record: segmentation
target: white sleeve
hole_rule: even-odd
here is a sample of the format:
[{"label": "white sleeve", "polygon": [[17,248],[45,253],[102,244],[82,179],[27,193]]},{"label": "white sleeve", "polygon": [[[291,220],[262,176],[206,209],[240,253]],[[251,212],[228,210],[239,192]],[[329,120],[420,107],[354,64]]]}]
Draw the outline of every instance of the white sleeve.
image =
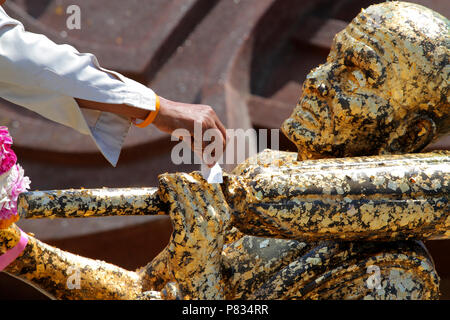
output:
[{"label": "white sleeve", "polygon": [[0,6],[0,96],[6,100],[34,111],[47,118],[73,128],[81,133],[90,135],[102,153],[112,165],[116,165],[123,143],[130,126],[130,119],[112,113],[80,109],[74,98],[78,98],[98,102],[118,104],[125,104],[147,110],[155,110],[156,96],[151,89],[118,73],[101,68],[95,56],[91,54],[80,54],[73,46],[56,44],[43,35],[26,32],[20,22],[9,17]]}]

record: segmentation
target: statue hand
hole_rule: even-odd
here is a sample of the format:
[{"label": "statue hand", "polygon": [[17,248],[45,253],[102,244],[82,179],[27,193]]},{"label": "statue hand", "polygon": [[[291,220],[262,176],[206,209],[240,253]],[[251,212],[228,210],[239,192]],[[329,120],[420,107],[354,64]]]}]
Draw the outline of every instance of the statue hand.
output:
[{"label": "statue hand", "polygon": [[184,299],[219,299],[224,297],[221,271],[221,254],[224,242],[224,231],[230,216],[228,207],[219,184],[208,184],[199,173],[194,172],[190,174],[166,174],[160,176],[160,188],[161,198],[170,205],[170,215],[174,230],[167,248],[169,268],[180,289]]}]

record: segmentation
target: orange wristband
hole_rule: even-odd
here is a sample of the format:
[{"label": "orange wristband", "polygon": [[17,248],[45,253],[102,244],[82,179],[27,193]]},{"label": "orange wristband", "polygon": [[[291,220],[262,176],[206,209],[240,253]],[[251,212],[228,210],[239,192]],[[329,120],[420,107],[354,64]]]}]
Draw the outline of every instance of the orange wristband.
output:
[{"label": "orange wristband", "polygon": [[160,100],[158,96],[156,94],[156,102],[155,104],[156,110],[152,111],[150,111],[147,117],[144,121],[140,123],[136,123],[136,119],[133,119],[133,124],[137,127],[142,128],[146,127],[153,122],[157,115],[159,111],[160,107]]}]

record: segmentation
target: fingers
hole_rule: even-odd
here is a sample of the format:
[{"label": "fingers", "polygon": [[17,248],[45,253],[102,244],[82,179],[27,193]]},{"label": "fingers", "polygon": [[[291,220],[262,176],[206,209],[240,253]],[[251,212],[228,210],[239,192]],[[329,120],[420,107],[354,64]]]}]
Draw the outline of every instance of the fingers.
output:
[{"label": "fingers", "polygon": [[193,130],[193,137],[191,137],[191,147],[194,152],[202,161],[204,163],[211,167],[217,162],[224,151],[226,147],[226,131],[222,124],[222,130],[217,126],[217,122],[212,118],[207,118],[202,121],[197,121],[195,125],[197,128]]},{"label": "fingers", "polygon": [[217,129],[220,131],[222,139],[223,148],[222,153],[226,148],[226,146],[228,142],[228,139],[225,126],[224,126],[220,120],[217,115],[211,107],[212,115],[212,117],[214,121],[215,127],[215,129]]},{"label": "fingers", "polygon": [[[213,109],[209,105],[189,104],[185,104],[168,100],[160,97],[161,104],[158,121],[154,122],[155,126],[162,131],[172,134],[178,129],[185,129],[190,133],[191,137],[190,145],[195,154],[205,163],[211,167],[217,162],[225,150],[228,140],[225,126],[222,123]],[[187,137],[183,137],[183,140],[187,140]]]},{"label": "fingers", "polygon": [[224,151],[224,148],[226,144],[225,140],[222,134],[218,128],[213,129],[209,129],[210,131],[205,134],[204,141],[203,157],[203,161],[210,167],[214,166],[214,165],[220,158]]},{"label": "fingers", "polygon": [[170,215],[172,219],[179,219],[178,216],[184,216],[185,224],[175,223],[173,233],[167,249],[169,259],[168,268],[179,286],[180,292],[184,298],[197,299],[224,299],[224,282],[222,278],[222,258],[221,253],[223,249],[223,231],[228,225],[230,210],[224,198],[220,186],[208,184],[198,172],[188,174],[184,173],[172,174],[164,174],[160,176],[160,188],[165,189],[162,193],[170,207]]},{"label": "fingers", "polygon": [[203,159],[208,166],[211,167],[217,162],[225,150],[228,141],[225,127],[219,119],[217,115],[212,108],[208,106],[208,115],[210,118],[207,122],[205,127],[205,131],[206,131],[203,135],[203,147],[204,145],[203,154]]},{"label": "fingers", "polygon": [[220,131],[222,135],[223,141],[223,150],[225,150],[226,146],[227,142],[228,144],[228,139],[226,131],[226,129],[220,120],[215,112],[213,110],[213,117],[215,122],[216,128],[218,128]]},{"label": "fingers", "polygon": [[[172,197],[173,195],[172,189],[175,184],[173,175],[163,174],[158,177],[159,183],[158,193],[162,201],[171,205],[170,209],[169,214],[171,218],[172,224],[174,230],[178,230],[179,234],[177,236],[182,239],[184,236],[183,232],[187,223],[186,220],[185,215],[179,213],[178,207],[171,207],[176,203]],[[184,195],[184,191],[176,190],[180,191],[180,195]]]}]

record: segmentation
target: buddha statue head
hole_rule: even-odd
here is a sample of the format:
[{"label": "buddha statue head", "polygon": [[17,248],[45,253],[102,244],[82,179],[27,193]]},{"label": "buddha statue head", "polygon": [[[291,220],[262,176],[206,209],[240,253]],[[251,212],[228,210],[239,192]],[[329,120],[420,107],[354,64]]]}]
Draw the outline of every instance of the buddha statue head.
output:
[{"label": "buddha statue head", "polygon": [[449,61],[450,43],[449,39],[450,29],[449,20],[434,11],[419,5],[403,2],[387,2],[366,8],[342,31],[335,36],[327,61],[310,72],[303,85],[302,97],[290,117],[282,124],[282,130],[287,137],[297,145],[300,159],[415,152],[449,131],[450,125],[450,107],[448,94],[450,69]]}]

